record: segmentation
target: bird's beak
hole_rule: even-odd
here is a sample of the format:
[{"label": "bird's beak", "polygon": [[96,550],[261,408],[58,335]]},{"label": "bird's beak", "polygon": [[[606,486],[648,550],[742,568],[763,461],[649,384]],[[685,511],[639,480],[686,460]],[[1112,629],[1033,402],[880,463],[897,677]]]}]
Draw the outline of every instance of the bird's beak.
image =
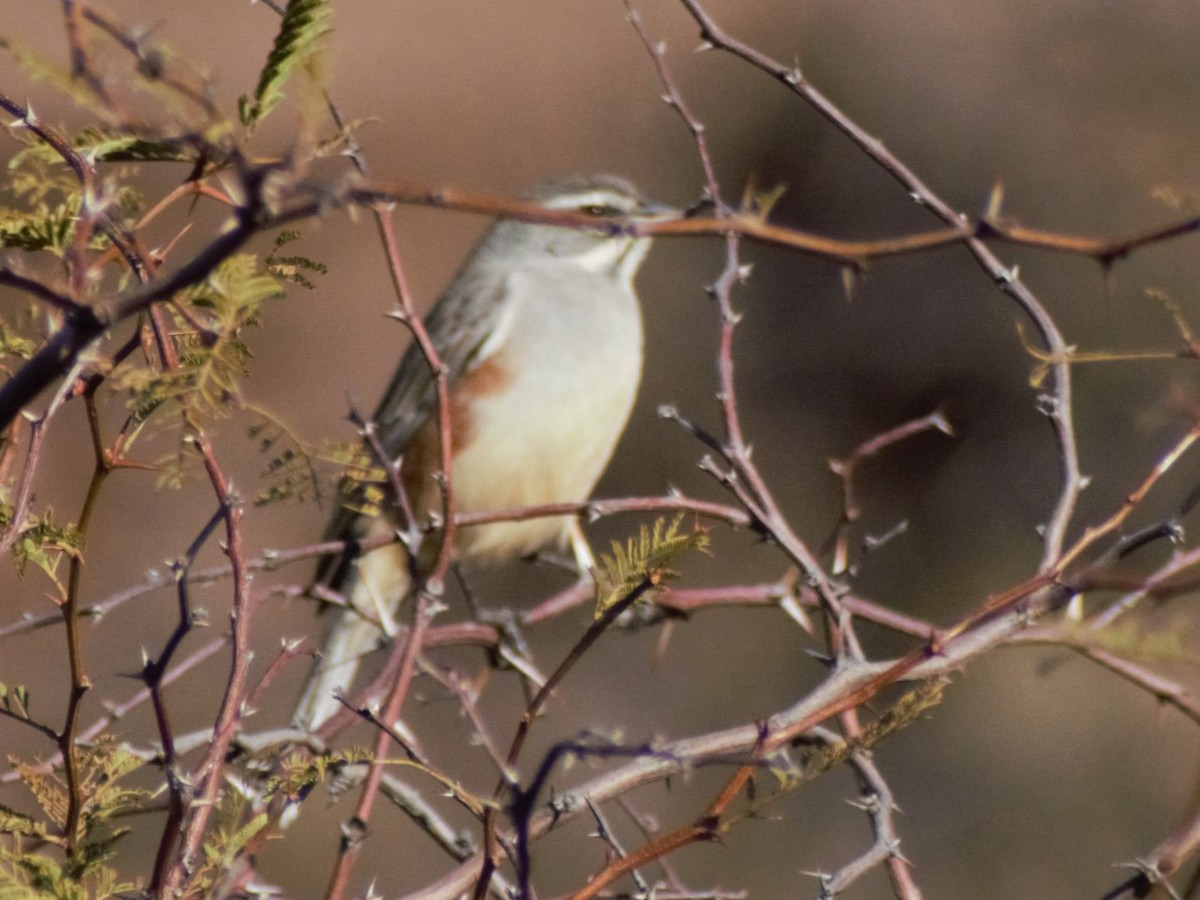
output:
[{"label": "bird's beak", "polygon": [[657,221],[682,218],[683,213],[680,209],[654,201],[644,199],[640,202],[634,217],[643,221]]}]

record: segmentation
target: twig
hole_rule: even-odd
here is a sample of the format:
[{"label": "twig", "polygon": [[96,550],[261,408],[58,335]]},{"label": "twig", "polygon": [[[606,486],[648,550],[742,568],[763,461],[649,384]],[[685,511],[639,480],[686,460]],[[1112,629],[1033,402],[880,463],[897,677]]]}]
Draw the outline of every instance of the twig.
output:
[{"label": "twig", "polygon": [[858,446],[845,459],[831,459],[828,463],[830,469],[842,483],[842,507],[840,519],[832,538],[834,553],[833,571],[841,575],[849,569],[849,532],[862,515],[854,489],[854,477],[861,462],[876,455],[892,445],[929,430],[936,430],[947,435],[953,435],[953,430],[940,409],[932,413],[909,421],[872,437]]},{"label": "twig", "polygon": [[213,490],[220,504],[224,533],[224,548],[232,569],[233,593],[230,617],[230,666],[222,702],[214,724],[212,741],[202,761],[190,778],[197,788],[183,825],[179,851],[162,882],[164,892],[176,891],[185,881],[202,843],[209,818],[214,810],[221,783],[221,773],[226,753],[238,730],[243,714],[250,664],[249,639],[250,613],[249,574],[246,570],[242,531],[243,510],[216,458],[215,451],[206,435],[196,432],[193,438]]},{"label": "twig", "polygon": [[900,841],[895,827],[894,814],[897,809],[891,789],[874,763],[870,750],[857,750],[850,754],[849,764],[858,777],[861,789],[860,799],[853,804],[864,810],[870,818],[876,841],[867,852],[829,876],[822,878],[822,892],[829,897],[838,896],[853,882],[882,863],[887,870],[895,895],[900,900],[920,900],[922,894],[914,880],[909,862],[899,853]]},{"label": "twig", "polygon": [[155,660],[148,659],[143,666],[142,678],[150,695],[162,748],[163,767],[166,774],[168,793],[168,809],[166,822],[160,835],[160,840],[150,883],[156,887],[163,884],[170,858],[186,808],[190,786],[178,768],[179,764],[162,687],[162,682],[177,649],[195,624],[188,595],[187,574],[196,557],[223,519],[223,511],[219,508],[200,531],[182,558],[171,567],[177,584],[178,622]]},{"label": "twig", "polygon": [[[806,80],[796,68],[785,66],[726,33],[697,0],[680,0],[698,25],[704,40],[744,61],[768,75],[805,101],[843,133],[873,161],[897,181],[908,194],[953,229],[966,229],[965,218],[943,201],[913,172],[885,148],[880,140],[870,135]],[[1041,406],[1052,424],[1058,447],[1062,482],[1059,495],[1044,531],[1042,567],[1047,570],[1058,561],[1078,496],[1085,483],[1079,468],[1073,421],[1070,369],[1065,360],[1053,363],[1054,389]],[[1015,269],[1005,267],[980,238],[970,236],[965,245],[998,287],[1014,299],[1034,324],[1052,356],[1060,361],[1066,359],[1067,345],[1053,319],[1037,299],[1018,277]]]},{"label": "twig", "polygon": [[39,281],[16,272],[7,266],[1,266],[0,271],[0,284],[6,284],[28,293],[52,307],[70,316],[78,314],[87,308],[67,295],[58,292]]},{"label": "twig", "polygon": [[[650,572],[620,599],[607,608],[589,627],[547,679],[545,683],[527,706],[520,720],[505,760],[505,765],[494,794],[496,802],[507,792],[514,793],[514,820],[518,821],[518,835],[526,834],[521,811],[530,812],[540,783],[536,778],[529,791],[521,791],[516,783],[515,766],[533,721],[556,687],[601,635],[628,609],[640,598],[657,586],[656,573]],[[481,900],[486,895],[491,876],[497,862],[496,818],[494,808],[489,808],[485,820],[485,852],[483,864],[475,885],[474,898]],[[529,896],[529,862],[527,841],[519,840],[517,851],[518,880],[522,896]]]},{"label": "twig", "polygon": [[1133,877],[1104,895],[1103,900],[1114,900],[1127,894],[1139,898],[1151,896],[1153,887],[1162,888],[1170,897],[1181,897],[1172,888],[1169,880],[1184,864],[1191,857],[1200,852],[1200,807],[1195,807],[1184,823],[1169,837],[1155,848],[1148,857],[1139,859],[1128,865],[1137,871]]},{"label": "twig", "polygon": [[[67,590],[62,609],[71,679],[64,725],[59,735],[58,748],[63,761],[64,776],[67,784],[68,803],[64,832],[68,853],[74,856],[85,802],[76,751],[83,697],[93,684],[87,673],[78,610],[81,602],[83,557],[77,552],[71,554]],[[92,517],[96,510],[102,487],[113,470],[106,455],[99,429],[99,421],[95,406],[94,389],[85,395],[94,459],[93,471],[76,525],[79,534],[85,542],[88,535]]]}]

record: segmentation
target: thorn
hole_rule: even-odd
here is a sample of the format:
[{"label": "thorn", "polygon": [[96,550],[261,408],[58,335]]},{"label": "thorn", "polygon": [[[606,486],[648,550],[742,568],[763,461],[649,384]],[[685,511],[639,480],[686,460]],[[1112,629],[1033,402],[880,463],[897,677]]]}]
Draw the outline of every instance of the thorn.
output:
[{"label": "thorn", "polygon": [[1065,609],[1065,617],[1068,621],[1079,622],[1083,621],[1083,595],[1079,593],[1072,596]]},{"label": "thorn", "polygon": [[1052,416],[1056,414],[1059,408],[1058,397],[1049,394],[1043,393],[1037,396],[1035,400],[1035,407],[1038,412],[1047,416]]},{"label": "thorn", "polygon": [[854,289],[856,282],[856,277],[853,268],[849,266],[845,266],[841,268],[842,287],[848,303],[853,300]]},{"label": "thorn", "polygon": [[992,221],[998,219],[1001,215],[1001,213],[1005,190],[1003,181],[998,179],[993,186],[985,207],[984,216],[984,221]]}]

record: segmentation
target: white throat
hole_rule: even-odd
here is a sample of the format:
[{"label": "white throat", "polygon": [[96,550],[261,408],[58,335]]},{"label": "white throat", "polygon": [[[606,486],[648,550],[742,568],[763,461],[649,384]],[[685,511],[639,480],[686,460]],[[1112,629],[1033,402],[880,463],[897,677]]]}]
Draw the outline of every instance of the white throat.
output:
[{"label": "white throat", "polygon": [[600,242],[594,247],[581,254],[572,257],[575,263],[587,271],[595,273],[611,273],[630,282],[649,250],[651,241],[647,238],[613,237]]}]

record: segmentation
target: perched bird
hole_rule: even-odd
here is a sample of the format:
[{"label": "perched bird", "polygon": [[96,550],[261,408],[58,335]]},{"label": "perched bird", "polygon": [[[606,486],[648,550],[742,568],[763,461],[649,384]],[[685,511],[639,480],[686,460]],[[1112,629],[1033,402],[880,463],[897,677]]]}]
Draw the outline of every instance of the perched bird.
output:
[{"label": "perched bird", "polygon": [[[640,379],[644,355],[641,316],[633,280],[650,247],[650,238],[628,235],[610,226],[582,229],[501,220],[483,236],[426,319],[425,326],[449,378],[454,510],[465,513],[586,500],[609,460],[630,414]],[[349,691],[361,657],[380,643],[379,621],[393,612],[410,587],[409,567],[402,544],[394,542],[362,554],[326,560],[317,579],[345,598],[353,608],[342,610],[316,662],[295,715],[296,726],[314,731],[339,709],[334,690]],[[435,386],[426,360],[414,344],[407,349],[373,418],[380,444],[391,459],[401,458],[401,480],[416,517],[440,510],[441,496],[435,477],[440,468]],[[552,209],[572,210],[599,218],[633,222],[673,217],[675,210],[647,201],[629,181],[611,175],[582,175],[549,182],[530,191],[528,198]],[[591,558],[574,517],[551,517],[457,529],[454,549],[458,560],[498,561],[571,540],[581,563]],[[356,540],[390,534],[397,524],[385,513],[373,518],[343,507],[328,526],[327,539]]]}]

